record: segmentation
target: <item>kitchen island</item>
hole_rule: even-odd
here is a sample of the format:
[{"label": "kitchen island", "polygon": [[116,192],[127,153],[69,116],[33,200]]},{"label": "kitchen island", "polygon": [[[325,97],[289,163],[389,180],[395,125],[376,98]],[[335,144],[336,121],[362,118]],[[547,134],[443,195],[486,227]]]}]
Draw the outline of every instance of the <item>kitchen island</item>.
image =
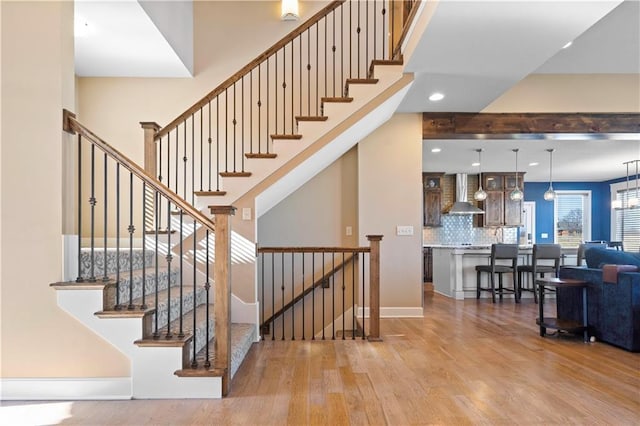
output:
[{"label": "kitchen island", "polygon": [[[428,244],[432,248],[433,270],[433,283],[434,291],[445,296],[461,300],[467,298],[476,298],[476,274],[475,265],[490,265],[491,245],[444,245]],[[532,245],[520,245],[518,265],[531,264]],[[562,264],[575,265],[575,249],[563,249]],[[487,274],[482,274],[481,283],[483,287],[489,286]],[[523,293],[523,297],[533,297],[531,293]],[[480,297],[490,297],[490,294],[484,294]],[[511,275],[504,278],[511,279]]]}]

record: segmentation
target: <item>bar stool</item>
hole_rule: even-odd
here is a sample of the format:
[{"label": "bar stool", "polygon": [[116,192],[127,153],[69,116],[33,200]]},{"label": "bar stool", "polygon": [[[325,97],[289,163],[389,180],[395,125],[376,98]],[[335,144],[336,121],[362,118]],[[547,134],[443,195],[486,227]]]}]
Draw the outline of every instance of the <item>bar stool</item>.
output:
[{"label": "bar stool", "polygon": [[[514,294],[516,303],[519,303],[518,290],[517,270],[518,254],[518,244],[492,244],[491,249],[490,265],[476,265],[477,281],[477,298],[480,298],[481,291],[490,291],[492,295],[492,302],[496,303],[496,292],[498,293],[501,301],[505,292]],[[513,288],[503,288],[503,274],[513,274]],[[481,275],[483,272],[488,273],[489,277],[490,287],[481,287]],[[496,263],[501,260],[510,260],[512,265]],[[496,291],[495,284],[495,274],[498,274],[498,290]]]},{"label": "bar stool", "polygon": [[[517,267],[518,274],[519,290],[518,296],[520,299],[522,291],[533,291],[535,303],[539,303],[535,286],[535,281],[538,276],[542,278],[548,273],[553,273],[556,278],[559,272],[561,255],[561,246],[558,244],[533,244],[532,264],[528,265],[521,265]],[[532,278],[531,281],[531,287],[523,287],[523,273],[530,273]],[[540,260],[545,261],[553,261],[553,265],[549,264],[539,264]]]},{"label": "bar stool", "polygon": [[609,242],[608,243],[608,247],[619,251],[624,251],[623,241],[611,241]]}]

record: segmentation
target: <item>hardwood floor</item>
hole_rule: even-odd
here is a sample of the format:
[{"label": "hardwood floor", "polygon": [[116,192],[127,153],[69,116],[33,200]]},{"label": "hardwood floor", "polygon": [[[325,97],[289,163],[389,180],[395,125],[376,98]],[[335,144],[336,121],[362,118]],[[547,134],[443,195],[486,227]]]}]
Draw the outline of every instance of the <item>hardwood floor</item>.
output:
[{"label": "hardwood floor", "polygon": [[426,290],[423,319],[383,319],[381,323],[382,342],[350,341],[263,342],[255,344],[233,382],[230,397],[220,401],[193,400],[74,402],[65,424],[324,424],[332,425],[351,424],[395,425],[426,424],[462,425],[467,424],[595,424],[628,425],[640,423],[640,356],[602,343],[583,343],[580,337],[566,336],[539,337],[535,323],[536,305],[527,299],[517,306],[510,297],[494,305],[486,300],[453,301]]}]

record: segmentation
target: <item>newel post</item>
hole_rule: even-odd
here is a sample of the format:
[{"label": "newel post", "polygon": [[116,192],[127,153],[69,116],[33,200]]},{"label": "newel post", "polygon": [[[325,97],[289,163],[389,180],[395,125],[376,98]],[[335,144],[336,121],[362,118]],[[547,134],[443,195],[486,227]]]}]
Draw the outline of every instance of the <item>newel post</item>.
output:
[{"label": "newel post", "polygon": [[210,206],[210,212],[214,215],[215,233],[214,293],[215,297],[214,311],[215,331],[215,355],[214,368],[222,372],[222,396],[227,395],[230,389],[231,357],[231,335],[230,331],[231,316],[230,312],[231,298],[231,216],[235,214],[236,208],[232,206]]},{"label": "newel post", "polygon": [[368,341],[381,341],[380,332],[380,242],[384,236],[380,235],[367,235],[370,245],[370,257],[369,261],[370,265],[369,280],[370,278],[369,299],[369,320],[370,320]]},{"label": "newel post", "polygon": [[139,122],[144,131],[144,170],[151,176],[157,179],[157,145],[155,139],[155,135],[161,128],[156,122]]}]

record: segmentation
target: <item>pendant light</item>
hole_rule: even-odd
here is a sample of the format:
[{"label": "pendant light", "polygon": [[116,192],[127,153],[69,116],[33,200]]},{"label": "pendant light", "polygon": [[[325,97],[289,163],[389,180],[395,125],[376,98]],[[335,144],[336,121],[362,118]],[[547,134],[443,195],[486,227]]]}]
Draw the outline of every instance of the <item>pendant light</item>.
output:
[{"label": "pendant light", "polygon": [[548,149],[545,151],[549,152],[550,157],[549,176],[550,174],[549,181],[549,186],[548,190],[544,193],[544,199],[547,201],[552,201],[556,198],[556,194],[553,188],[552,183],[552,154],[554,151],[554,149]]},{"label": "pendant light", "polygon": [[514,149],[512,150],[515,154],[516,158],[515,179],[515,187],[511,192],[509,196],[512,201],[519,201],[523,199],[523,192],[519,189],[518,180],[518,153],[519,149]]},{"label": "pendant light", "polygon": [[476,152],[478,152],[479,163],[479,185],[478,189],[474,194],[474,199],[478,201],[483,201],[487,198],[487,194],[484,190],[482,186],[482,170],[481,155],[482,149],[476,149]]}]

